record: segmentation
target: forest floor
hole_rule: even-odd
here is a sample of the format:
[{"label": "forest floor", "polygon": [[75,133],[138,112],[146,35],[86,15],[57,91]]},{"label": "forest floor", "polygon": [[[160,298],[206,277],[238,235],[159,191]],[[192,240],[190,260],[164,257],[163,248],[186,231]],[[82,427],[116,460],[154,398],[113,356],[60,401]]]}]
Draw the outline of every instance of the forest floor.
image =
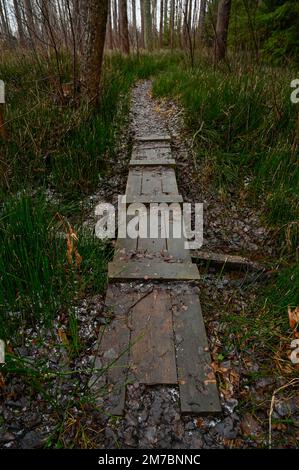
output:
[{"label": "forest floor", "polygon": [[[75,308],[78,321],[78,335],[85,347],[73,360],[67,356],[67,340],[58,348],[54,348],[50,332],[39,349],[35,347],[41,336],[37,326],[25,332],[26,341],[21,352],[27,363],[46,364],[52,371],[63,370],[51,382],[46,392],[41,390],[34,394],[22,376],[14,376],[7,386],[6,400],[1,404],[4,420],[0,425],[0,445],[6,448],[32,448],[44,446],[108,448],[171,448],[176,449],[265,447],[269,445],[269,414],[273,393],[280,387],[288,384],[288,378],[277,364],[281,362],[278,351],[265,354],[264,346],[257,330],[263,324],[260,318],[263,314],[257,309],[256,302],[261,289],[265,288],[265,279],[258,275],[201,268],[201,279],[198,286],[204,319],[221,397],[223,413],[221,417],[203,417],[181,416],[179,412],[179,396],[176,387],[147,387],[134,384],[128,386],[126,414],[123,419],[106,416],[104,411],[89,400],[88,382],[94,365],[99,328],[106,320],[104,301],[101,295],[84,298]],[[131,129],[125,129],[117,158],[113,166],[113,174],[101,182],[101,190],[87,200],[87,208],[102,202],[117,202],[117,196],[124,193],[128,170],[131,136],[138,130],[154,133],[163,129],[171,134],[173,155],[176,160],[179,190],[186,202],[204,202],[204,249],[219,253],[238,254],[271,266],[276,255],[276,247],[271,234],[263,224],[258,210],[248,207],[245,200],[232,194],[220,195],[209,183],[211,170],[206,160],[201,162],[193,157],[192,138],[184,129],[183,112],[174,102],[153,100],[150,81],[142,81],[135,86],[132,93]],[[299,431],[298,397],[287,388],[275,399],[272,417],[272,447],[295,447]],[[63,340],[63,311],[56,320],[56,328]],[[93,211],[85,222],[87,228],[94,227]],[[276,373],[271,365],[275,360]]]}]

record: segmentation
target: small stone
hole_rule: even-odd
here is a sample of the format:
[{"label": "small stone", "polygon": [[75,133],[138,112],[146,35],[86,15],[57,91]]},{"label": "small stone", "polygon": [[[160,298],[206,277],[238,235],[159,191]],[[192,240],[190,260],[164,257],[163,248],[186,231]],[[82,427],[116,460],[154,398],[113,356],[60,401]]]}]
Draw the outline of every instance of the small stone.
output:
[{"label": "small stone", "polygon": [[42,447],[42,446],[44,442],[44,438],[39,434],[35,431],[31,431],[27,433],[24,436],[21,441],[21,445],[22,449],[34,449]]},{"label": "small stone", "polygon": [[0,443],[2,444],[7,443],[11,441],[15,440],[15,436],[11,433],[9,432],[5,432],[2,434],[1,432],[0,437]]},{"label": "small stone", "polygon": [[157,441],[157,431],[156,427],[148,427],[145,432],[145,437],[147,441],[151,444],[155,444]]},{"label": "small stone", "polygon": [[190,449],[200,449],[202,448],[204,444],[202,439],[199,437],[193,437],[190,444]]},{"label": "small stone", "polygon": [[237,430],[235,426],[234,425],[233,421],[230,417],[226,417],[226,418],[215,426],[215,429],[223,438],[228,439],[232,439],[236,438],[237,434]]}]

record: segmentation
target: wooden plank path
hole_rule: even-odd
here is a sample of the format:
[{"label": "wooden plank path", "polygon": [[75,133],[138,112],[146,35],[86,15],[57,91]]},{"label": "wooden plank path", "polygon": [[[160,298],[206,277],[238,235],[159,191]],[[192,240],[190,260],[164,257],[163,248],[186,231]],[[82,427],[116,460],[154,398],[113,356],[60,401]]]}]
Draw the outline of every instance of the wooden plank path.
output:
[{"label": "wooden plank path", "polygon": [[[148,223],[147,237],[127,238],[117,238],[114,260],[109,264],[108,273],[110,281],[107,293],[106,304],[111,320],[110,324],[103,328],[100,335],[97,362],[99,369],[92,379],[92,388],[105,391],[105,410],[113,415],[122,415],[125,409],[126,387],[128,383],[138,383],[150,386],[159,385],[175,385],[179,386],[181,412],[188,414],[213,414],[221,412],[215,376],[211,366],[211,361],[198,293],[194,287],[194,281],[199,279],[198,269],[192,262],[189,251],[185,249],[185,241],[183,237],[175,238],[172,232],[175,222],[175,217],[180,214],[180,204],[184,201],[178,191],[175,170],[175,162],[172,157],[170,135],[145,135],[136,139],[133,149],[126,190],[127,204],[142,203],[148,206],[152,203],[163,203],[174,204],[169,220],[163,211],[159,212],[158,237],[152,236],[148,213],[144,215]],[[132,221],[133,216],[129,215],[126,222]],[[168,231],[166,221],[170,221],[170,228]]]}]

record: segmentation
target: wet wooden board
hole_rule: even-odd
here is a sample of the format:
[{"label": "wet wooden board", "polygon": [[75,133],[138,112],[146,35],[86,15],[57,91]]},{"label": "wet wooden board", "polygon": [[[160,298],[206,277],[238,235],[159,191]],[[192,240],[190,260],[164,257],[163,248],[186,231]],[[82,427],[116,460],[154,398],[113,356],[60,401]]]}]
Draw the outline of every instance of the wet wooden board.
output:
[{"label": "wet wooden board", "polygon": [[150,134],[148,135],[139,137],[135,137],[135,140],[138,142],[157,142],[170,141],[171,139],[172,138],[168,135],[164,135]]},{"label": "wet wooden board", "polygon": [[176,179],[175,170],[172,168],[165,168],[163,172],[162,173],[162,190],[164,194],[178,194],[178,188]]},{"label": "wet wooden board", "polygon": [[133,168],[135,169],[130,169],[127,182],[126,195],[129,196],[135,196],[141,194],[142,177],[143,169],[141,168]]},{"label": "wet wooden board", "polygon": [[[188,240],[184,236],[183,224],[183,220],[181,216],[182,212],[181,207],[176,209],[173,205],[173,211],[170,212],[169,225],[169,231],[167,241],[167,254],[173,258],[179,260],[183,260],[191,263],[191,258],[189,249],[186,249],[185,244]],[[165,213],[165,219],[167,216]],[[181,236],[178,238],[179,234]]]},{"label": "wet wooden board", "polygon": [[160,195],[128,195],[126,199],[126,203],[128,204],[137,203],[149,204],[154,203],[169,203],[167,204],[176,203],[183,203],[183,199],[181,195],[170,195],[162,194]]},{"label": "wet wooden board", "polygon": [[142,148],[133,150],[132,157],[132,159],[141,160],[153,160],[170,159],[171,157],[171,151],[170,146],[168,149],[164,149]]},{"label": "wet wooden board", "polygon": [[153,168],[144,168],[142,178],[141,194],[144,195],[148,196],[155,195],[153,196],[161,195],[162,193],[162,175],[163,169]]},{"label": "wet wooden board", "polygon": [[153,260],[146,258],[137,261],[131,260],[123,263],[115,262],[108,263],[108,272],[109,278],[117,281],[140,280],[164,280],[173,281],[180,280],[184,281],[191,280],[199,280],[199,273],[196,265],[189,263],[179,263]]},{"label": "wet wooden board", "polygon": [[187,414],[216,414],[221,412],[221,408],[220,404],[215,375],[211,366],[211,360],[206,333],[203,321],[199,299],[197,294],[193,293],[185,293],[178,296],[174,290],[173,295],[176,304],[173,314],[173,321],[176,341],[177,361],[177,366],[180,392],[181,412]]},{"label": "wet wooden board", "polygon": [[[110,285],[107,290],[106,305],[110,314],[114,317],[109,326],[103,326],[99,338],[99,345],[97,361],[97,367],[102,370],[94,373],[91,379],[90,384],[92,391],[105,396],[105,410],[113,415],[120,416],[124,414],[126,386],[129,363],[130,330],[127,324],[127,311],[136,299],[137,294],[129,293],[125,296],[118,285]],[[103,369],[107,369],[103,374]]]},{"label": "wet wooden board", "polygon": [[[165,231],[164,227],[162,227],[162,224],[165,225],[165,218],[160,214],[157,215],[157,220],[158,232],[157,237],[153,238],[150,237],[151,233],[150,218],[148,213],[147,218],[147,234],[148,234],[147,238],[138,237],[137,247],[137,253],[147,253],[155,255],[157,254],[161,254],[162,252],[166,252],[167,245],[166,244],[166,237],[162,237],[163,233],[163,229]],[[142,219],[141,222],[142,224]]]},{"label": "wet wooden board", "polygon": [[177,383],[177,376],[176,365],[170,297],[167,291],[160,288],[155,288],[151,293],[139,302],[133,309],[132,313],[131,360],[131,374],[133,374],[135,382],[151,385],[164,384],[172,385]]},{"label": "wet wooden board", "polygon": [[173,159],[161,159],[151,160],[145,159],[143,160],[131,160],[129,164],[131,167],[138,166],[136,167],[141,166],[145,167],[150,166],[161,167],[159,166],[168,167],[175,167],[176,165],[175,160]]},{"label": "wet wooden board", "polygon": [[265,270],[265,267],[258,263],[252,261],[246,258],[239,256],[220,253],[209,252],[201,250],[192,251],[192,258],[196,262],[200,264],[204,264],[212,266],[216,266],[223,270],[227,270],[252,271],[261,271]]}]

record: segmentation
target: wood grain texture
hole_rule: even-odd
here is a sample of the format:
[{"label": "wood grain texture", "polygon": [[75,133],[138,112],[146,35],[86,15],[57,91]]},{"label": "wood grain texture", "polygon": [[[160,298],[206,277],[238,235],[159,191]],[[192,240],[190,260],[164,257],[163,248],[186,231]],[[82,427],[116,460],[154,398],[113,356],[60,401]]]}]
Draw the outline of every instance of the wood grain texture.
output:
[{"label": "wood grain texture", "polygon": [[133,308],[132,317],[132,335],[131,340],[132,344],[131,355],[131,374],[133,374],[135,382],[151,385],[164,384],[168,384],[172,385],[177,383],[177,377],[173,330],[170,297],[169,293],[165,290],[160,288],[155,288],[150,294],[143,299]]},{"label": "wood grain texture", "polygon": [[215,375],[211,366],[211,360],[206,333],[203,321],[199,299],[195,293],[184,293],[179,296],[173,291],[174,304],[173,321],[176,341],[177,367],[180,392],[181,412],[187,414],[216,414],[221,412],[221,408],[220,404]]},{"label": "wood grain texture", "polygon": [[109,278],[117,281],[140,280],[164,280],[173,281],[180,280],[184,281],[191,280],[199,280],[199,273],[196,265],[189,263],[177,263],[164,261],[160,261],[145,258],[137,261],[130,260],[122,264],[118,262],[109,263],[108,268],[108,272]]}]

